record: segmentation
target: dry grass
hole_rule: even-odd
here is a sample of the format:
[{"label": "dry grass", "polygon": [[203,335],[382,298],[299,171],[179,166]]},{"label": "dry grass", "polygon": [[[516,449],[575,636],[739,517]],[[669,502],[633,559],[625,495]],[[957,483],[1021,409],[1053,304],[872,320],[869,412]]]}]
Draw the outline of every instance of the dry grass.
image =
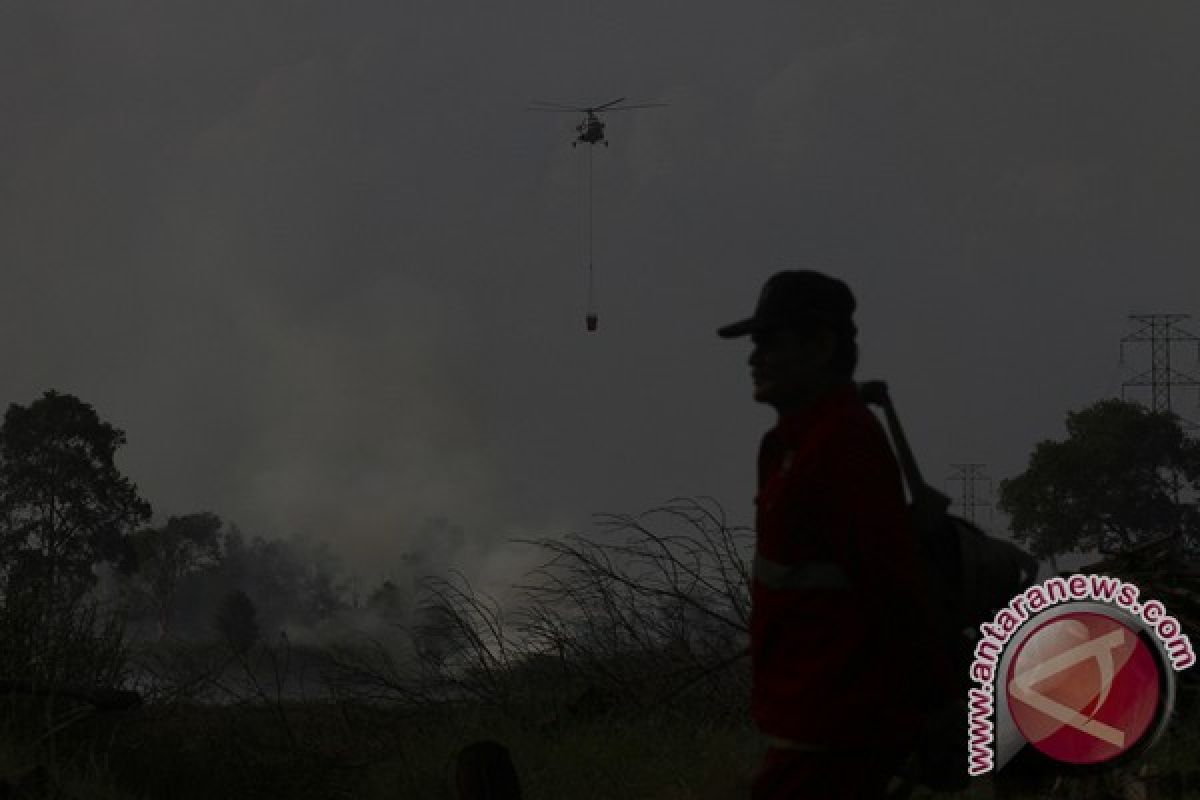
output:
[{"label": "dry grass", "polygon": [[[116,718],[84,718],[37,744],[26,727],[44,725],[44,709],[9,707],[8,725],[0,734],[0,774],[13,775],[42,764],[63,798],[109,798],[113,800],[243,798],[356,798],[360,800],[453,800],[453,757],[466,743],[486,738],[503,742],[513,756],[526,800],[713,800],[748,796],[749,782],[762,752],[760,739],[747,725],[709,714],[700,696],[647,715],[621,706],[586,718],[565,718],[547,732],[501,710],[468,703],[402,709],[361,706],[350,703],[303,703],[279,707],[173,705],[138,709]],[[1197,797],[1195,738],[1182,729],[1149,757],[1151,797]],[[969,798],[1098,797],[1104,782],[1077,780],[1060,784],[1052,796],[1042,790],[1000,795],[985,778],[960,795],[913,794],[914,798],[951,797]]]},{"label": "dry grass", "polygon": [[[454,800],[452,776],[454,757],[467,743],[490,738],[507,746],[520,777],[525,800],[713,800],[746,797],[764,745],[748,724],[749,674],[743,652],[746,632],[746,530],[728,527],[717,508],[685,500],[639,517],[606,517],[604,536],[535,543],[552,556],[527,585],[528,606],[509,616],[463,581],[431,581],[428,603],[438,609],[439,642],[414,664],[397,663],[385,647],[362,642],[316,654],[260,645],[248,656],[223,655],[210,648],[179,649],[155,660],[155,701],[133,711],[73,717],[72,707],[15,697],[0,700],[0,774],[43,766],[61,797],[125,800],[187,800],[283,798],[290,800]],[[1153,797],[1198,797],[1192,775],[1200,759],[1197,710],[1184,707],[1174,735],[1151,755]],[[327,684],[319,698],[304,703],[287,699],[285,673],[300,666],[322,673]],[[971,799],[1048,797],[1048,787],[1004,795],[984,779],[957,797]],[[1097,797],[1095,781],[1060,784],[1053,797]],[[227,704],[204,705],[194,701],[220,685]],[[232,684],[223,672],[231,665],[243,673]]]}]

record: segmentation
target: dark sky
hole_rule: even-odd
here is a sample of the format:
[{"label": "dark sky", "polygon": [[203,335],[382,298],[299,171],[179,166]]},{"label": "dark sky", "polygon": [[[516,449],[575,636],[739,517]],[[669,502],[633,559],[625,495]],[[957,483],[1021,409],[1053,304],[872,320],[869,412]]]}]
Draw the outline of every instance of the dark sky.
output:
[{"label": "dark sky", "polygon": [[[1039,439],[1062,436],[1064,413],[1119,392],[1121,381],[1150,362],[1145,347],[1116,362],[1129,313],[1198,312],[1200,221],[1200,7],[1190,2],[785,2],[668,4],[660,2],[185,2],[29,0],[0,4],[0,402],[29,403],[49,387],[78,395],[129,436],[120,463],[161,516],[211,509],[253,534],[326,538],[362,573],[386,573],[428,517],[445,516],[467,533],[459,558],[501,581],[526,557],[494,543],[582,528],[592,512],[639,512],[677,495],[713,495],[739,523],[752,520],[753,454],[773,412],[750,401],[746,343],[718,340],[714,328],[748,314],[764,278],[783,267],[819,268],[848,280],[860,299],[861,377],[888,378],[926,473],[938,485],[956,462],[984,462],[995,479],[1016,475]],[[575,116],[525,113],[530,99],[592,104],[622,96],[670,106],[609,116],[611,147],[595,149],[595,251],[600,331],[584,332],[587,150],[570,148]],[[1194,368],[1194,348],[1185,348],[1177,366]],[[1196,418],[1194,396],[1178,396]]]}]

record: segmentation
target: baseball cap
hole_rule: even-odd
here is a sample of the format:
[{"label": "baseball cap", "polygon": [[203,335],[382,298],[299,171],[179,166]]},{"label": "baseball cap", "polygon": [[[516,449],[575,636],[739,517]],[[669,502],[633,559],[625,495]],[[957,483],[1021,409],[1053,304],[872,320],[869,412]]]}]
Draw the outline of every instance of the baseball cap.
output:
[{"label": "baseball cap", "polygon": [[819,272],[808,270],[791,270],[775,273],[765,282],[752,317],[719,328],[717,334],[724,338],[732,338],[754,333],[768,328],[795,327],[813,321],[824,322],[838,330],[848,332],[852,337],[857,331],[852,318],[857,304],[849,287],[842,281]]}]

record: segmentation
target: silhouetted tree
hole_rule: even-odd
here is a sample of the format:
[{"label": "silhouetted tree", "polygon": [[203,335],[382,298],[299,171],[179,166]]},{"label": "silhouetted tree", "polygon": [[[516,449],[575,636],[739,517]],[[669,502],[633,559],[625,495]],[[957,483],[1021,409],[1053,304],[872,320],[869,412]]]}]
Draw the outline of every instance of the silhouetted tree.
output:
[{"label": "silhouetted tree", "polygon": [[336,584],[337,562],[326,545],[312,543],[299,537],[283,540],[270,540],[256,537],[245,546],[245,562],[236,567],[243,577],[243,585],[259,602],[259,610],[264,622],[272,628],[286,623],[313,624],[327,617],[343,605]]},{"label": "silhouetted tree", "polygon": [[404,591],[391,579],[386,579],[369,594],[367,601],[367,608],[389,622],[398,622],[404,619],[405,611],[410,599]]},{"label": "silhouetted tree", "polygon": [[123,432],[100,420],[93,408],[72,395],[49,391],[27,407],[11,404],[0,427],[0,560],[16,567],[7,573],[6,593],[35,586],[50,596],[76,597],[95,583],[93,568],[98,562],[119,560],[126,534],[149,519],[152,509],[114,465],[114,454],[126,442]]},{"label": "silhouetted tree", "polygon": [[114,453],[125,442],[124,433],[101,421],[92,407],[71,396],[49,391],[27,407],[11,404],[0,427],[0,589],[3,599],[0,615],[0,673],[5,677],[30,679],[46,683],[72,682],[101,684],[113,681],[123,668],[125,653],[121,620],[99,612],[97,601],[87,595],[96,582],[95,567],[102,563],[119,563],[126,551],[127,533],[150,517],[150,507],[114,465]]},{"label": "silhouetted tree", "polygon": [[1176,533],[1193,548],[1200,540],[1200,512],[1184,497],[1200,487],[1200,443],[1187,439],[1175,415],[1150,411],[1139,405],[1108,399],[1066,416],[1067,438],[1063,441],[1044,440],[1036,446],[1026,470],[1015,478],[1001,482],[999,508],[1010,515],[1014,539],[1028,544],[1035,557],[1092,549],[1105,553],[1118,552],[1145,541]]},{"label": "silhouetted tree", "polygon": [[171,628],[176,599],[182,582],[189,575],[218,564],[221,557],[221,519],[215,514],[203,512],[179,517],[171,517],[164,526],[141,529],[131,536],[131,542],[135,564],[134,570],[128,581],[128,590],[135,601],[149,607],[157,622],[160,636],[165,636]]},{"label": "silhouetted tree", "polygon": [[219,552],[211,565],[188,572],[181,578],[176,598],[178,628],[201,635],[228,592],[241,588],[254,601],[260,626],[272,630],[291,624],[313,625],[332,616],[347,606],[342,594],[347,587],[339,579],[339,564],[327,545],[296,537],[286,540],[268,540],[261,537],[246,538],[233,525],[219,537]]},{"label": "silhouetted tree", "polygon": [[237,654],[245,655],[260,637],[255,606],[247,594],[240,590],[235,590],[226,596],[216,614],[215,624],[218,631]]},{"label": "silhouetted tree", "polygon": [[326,619],[348,605],[342,594],[347,588],[345,583],[337,580],[341,565],[325,541],[311,542],[301,539],[294,539],[290,543],[294,561],[299,566],[296,610],[303,621],[311,623]]}]

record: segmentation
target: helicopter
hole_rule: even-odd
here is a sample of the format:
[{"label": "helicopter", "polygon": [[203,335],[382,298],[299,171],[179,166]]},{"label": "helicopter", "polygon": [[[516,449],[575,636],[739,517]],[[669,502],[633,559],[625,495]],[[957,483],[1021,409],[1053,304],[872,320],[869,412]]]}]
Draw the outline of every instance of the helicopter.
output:
[{"label": "helicopter", "polygon": [[[620,97],[605,103],[593,106],[571,105],[554,102],[534,100],[526,110],[556,113],[581,113],[586,115],[575,128],[577,135],[572,144],[573,149],[581,142],[593,146],[602,141],[606,147],[610,144],[605,137],[605,123],[598,117],[599,113],[647,108],[667,105],[663,103],[625,103],[626,97]],[[595,332],[598,327],[598,316],[595,309],[594,294],[594,264],[592,256],[592,170],[593,150],[588,148],[588,276],[587,309],[585,324],[588,332]]]},{"label": "helicopter", "polygon": [[603,104],[589,107],[569,105],[545,101],[532,101],[534,105],[526,109],[532,111],[585,113],[585,117],[575,128],[578,135],[572,143],[573,148],[582,143],[593,145],[601,142],[607,147],[609,143],[605,136],[605,123],[597,116],[598,112],[620,111],[663,106],[667,105],[663,103],[644,103],[619,105],[627,99],[622,97]]}]

